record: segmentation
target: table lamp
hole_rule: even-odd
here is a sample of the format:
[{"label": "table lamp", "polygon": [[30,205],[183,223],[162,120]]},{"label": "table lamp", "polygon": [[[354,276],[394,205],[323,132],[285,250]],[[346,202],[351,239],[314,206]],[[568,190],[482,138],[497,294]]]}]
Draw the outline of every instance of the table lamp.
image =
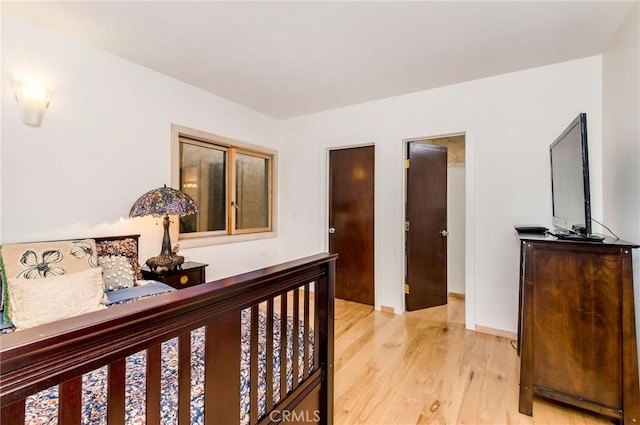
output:
[{"label": "table lamp", "polygon": [[177,215],[180,217],[198,213],[198,207],[194,200],[188,195],[165,185],[163,187],[151,190],[139,197],[132,207],[129,214],[130,217],[141,217],[146,216],[163,217],[164,234],[162,243],[161,252],[158,256],[152,257],[146,260],[146,264],[151,270],[155,271],[159,268],[165,268],[172,270],[176,268],[180,268],[184,261],[184,257],[174,254],[171,249],[171,244],[169,231],[170,221],[169,215]]}]

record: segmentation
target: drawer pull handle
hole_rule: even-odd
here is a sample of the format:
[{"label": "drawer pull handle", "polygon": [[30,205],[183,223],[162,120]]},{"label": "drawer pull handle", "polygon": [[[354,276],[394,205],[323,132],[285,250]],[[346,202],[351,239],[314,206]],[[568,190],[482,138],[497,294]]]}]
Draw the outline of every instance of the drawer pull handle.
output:
[{"label": "drawer pull handle", "polygon": [[188,283],[189,279],[190,278],[186,275],[184,275],[180,277],[180,283],[183,284],[183,285]]}]

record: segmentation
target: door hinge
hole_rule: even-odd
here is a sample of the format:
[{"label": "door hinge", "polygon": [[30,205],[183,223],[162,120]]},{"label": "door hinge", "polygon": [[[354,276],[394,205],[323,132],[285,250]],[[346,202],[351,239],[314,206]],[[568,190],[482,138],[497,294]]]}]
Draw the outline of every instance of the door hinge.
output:
[{"label": "door hinge", "polygon": [[409,221],[405,221],[404,224],[404,228],[405,232],[408,232],[410,228],[410,223]]},{"label": "door hinge", "polygon": [[410,161],[409,159],[405,159],[404,162],[404,166],[406,169],[410,168]]},{"label": "door hinge", "polygon": [[404,284],[404,292],[405,294],[409,294],[410,292],[409,286],[408,284]]}]

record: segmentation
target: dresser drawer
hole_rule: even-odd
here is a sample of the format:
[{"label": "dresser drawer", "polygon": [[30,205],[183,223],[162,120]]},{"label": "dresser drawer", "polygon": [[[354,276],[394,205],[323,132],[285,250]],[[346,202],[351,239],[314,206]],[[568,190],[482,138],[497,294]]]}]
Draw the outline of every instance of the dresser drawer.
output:
[{"label": "dresser drawer", "polygon": [[148,267],[144,266],[142,268],[142,274],[145,279],[160,281],[177,289],[181,289],[200,284],[205,282],[205,269],[207,264],[192,262],[185,262],[181,269],[164,271],[151,271]]},{"label": "dresser drawer", "polygon": [[202,273],[200,269],[196,269],[192,270],[184,270],[180,273],[165,276],[164,282],[169,285],[173,287],[178,289],[192,286],[203,283],[203,279],[201,277]]}]

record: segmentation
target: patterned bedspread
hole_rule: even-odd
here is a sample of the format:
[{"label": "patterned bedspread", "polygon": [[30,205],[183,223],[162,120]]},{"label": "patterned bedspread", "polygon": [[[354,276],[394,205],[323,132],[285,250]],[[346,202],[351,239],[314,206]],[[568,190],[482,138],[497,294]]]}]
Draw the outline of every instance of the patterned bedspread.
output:
[{"label": "patterned bedspread", "polygon": [[[145,391],[146,352],[142,351],[127,358],[126,367],[126,424],[145,424]],[[177,337],[162,344],[162,371],[161,410],[164,424],[177,424],[178,382]],[[106,424],[107,408],[106,404],[107,384],[107,370],[106,366],[84,375],[82,380],[83,402],[83,424]],[[192,424],[204,424],[204,398],[204,327],[191,331],[191,410]],[[26,424],[57,424],[57,409],[58,387],[54,386],[26,399]],[[250,379],[250,310],[243,310],[242,315],[241,392],[240,423],[245,424],[249,422]],[[266,313],[260,310],[259,315],[259,358],[258,383],[259,417],[266,413],[266,319]],[[273,348],[274,404],[279,401],[280,385],[280,347],[281,333],[279,316],[274,313]],[[287,390],[292,389],[293,375],[292,365],[293,351],[293,318],[287,317]],[[300,352],[298,379],[303,377],[303,346],[304,324],[300,321],[299,330]],[[310,359],[309,370],[313,369],[313,330],[310,336]]]}]

